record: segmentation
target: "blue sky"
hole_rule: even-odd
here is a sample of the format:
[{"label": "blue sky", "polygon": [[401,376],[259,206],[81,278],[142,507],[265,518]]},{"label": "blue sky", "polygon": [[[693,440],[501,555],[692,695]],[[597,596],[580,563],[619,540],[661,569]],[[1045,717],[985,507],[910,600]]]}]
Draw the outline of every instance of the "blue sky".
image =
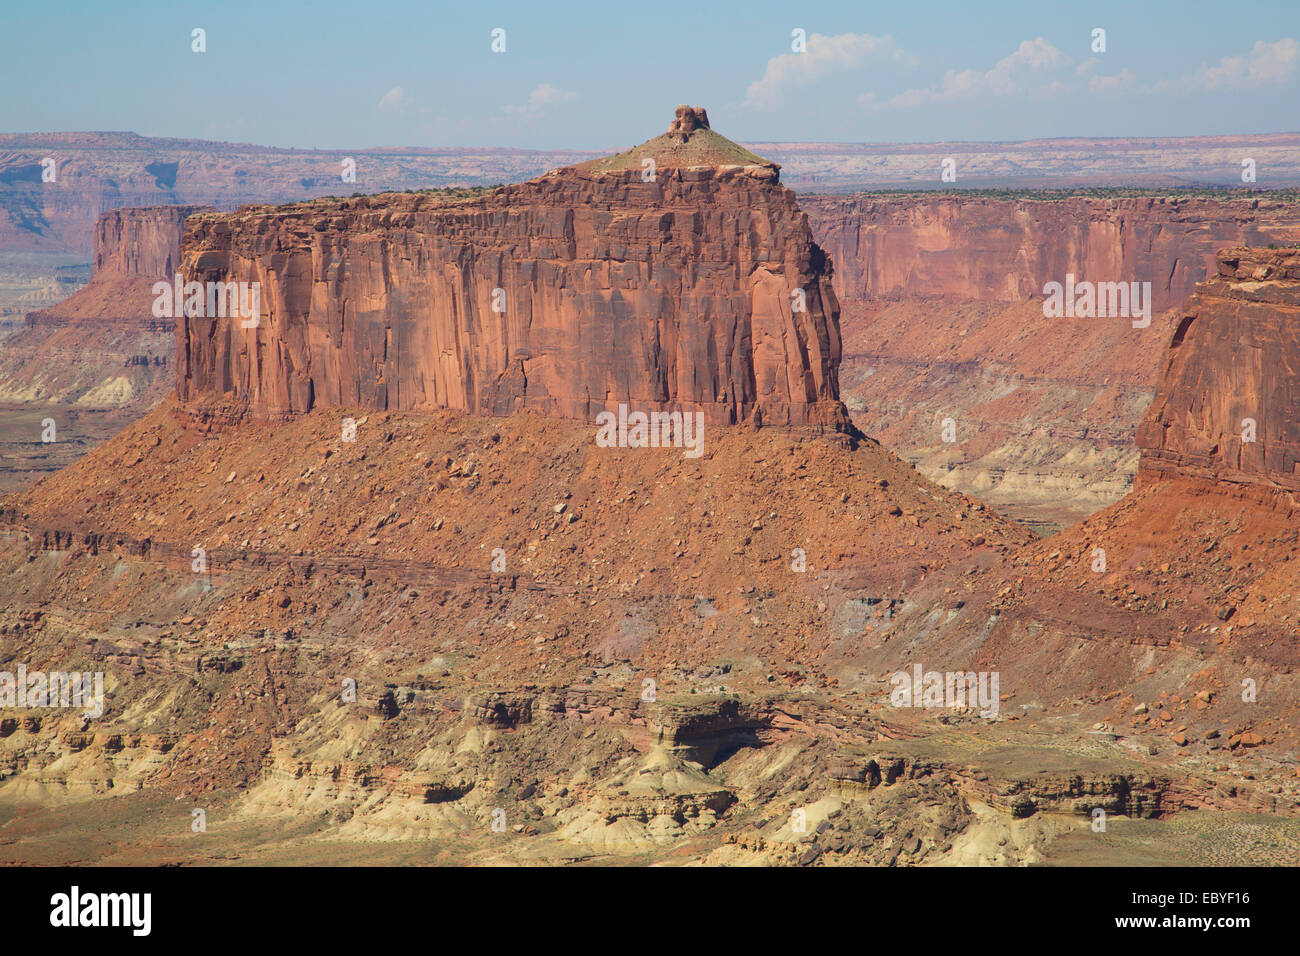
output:
[{"label": "blue sky", "polygon": [[[300,147],[359,148],[384,145],[609,149],[626,147],[664,130],[678,102],[705,106],[717,130],[737,140],[878,142],[1263,133],[1300,130],[1300,0],[1052,3],[1044,2],[765,2],[437,3],[262,0],[230,3],[136,0],[122,4],[69,0],[56,4],[20,3],[5,9],[0,40],[0,131],[111,130]],[[191,29],[206,30],[207,53],[191,53]],[[505,29],[506,52],[491,52],[492,29]],[[1106,53],[1092,53],[1093,29],[1106,30]],[[792,52],[794,29],[806,31],[806,52]]]}]

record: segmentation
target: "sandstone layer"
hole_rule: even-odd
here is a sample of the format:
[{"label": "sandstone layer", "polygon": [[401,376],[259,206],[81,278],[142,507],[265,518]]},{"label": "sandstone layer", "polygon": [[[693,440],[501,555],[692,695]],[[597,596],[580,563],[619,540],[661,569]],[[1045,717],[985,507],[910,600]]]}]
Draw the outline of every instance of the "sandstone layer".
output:
[{"label": "sandstone layer", "polygon": [[170,279],[179,266],[180,244],[186,218],[198,212],[213,211],[208,207],[179,205],[118,209],[103,214],[96,223],[93,232],[93,270],[91,282],[66,300],[48,308],[29,313],[25,325],[46,327],[85,322],[88,331],[93,330],[96,320],[105,325],[137,324],[143,321],[153,325],[159,324],[152,313],[153,294],[149,289],[160,279]]},{"label": "sandstone layer", "polygon": [[187,229],[182,263],[187,281],[261,284],[261,314],[256,328],[244,328],[247,318],[182,317],[177,320],[178,392],[182,399],[221,398],[257,416],[282,417],[325,405],[411,410],[445,408],[498,416],[526,409],[586,421],[624,402],[633,409],[701,412],[711,425],[743,422],[845,429],[848,419],[838,397],[839,329],[831,263],[816,244],[793,195],[770,164],[681,166],[663,155],[654,178],[647,182],[641,166],[602,172],[576,167],[456,203],[425,195],[387,195],[195,217]]},{"label": "sandstone layer", "polygon": [[[1145,633],[1175,644],[1213,648],[1201,677],[1224,672],[1231,651],[1246,655],[1232,664],[1238,686],[1263,684],[1257,673],[1271,666],[1289,667],[1297,652],[1295,599],[1300,590],[1300,537],[1294,527],[1300,504],[1296,496],[1297,431],[1292,410],[1300,397],[1292,330],[1300,314],[1300,252],[1240,247],[1221,251],[1215,273],[1174,316],[1179,318],[1162,352],[1158,393],[1136,435],[1142,461],[1134,491],[1079,525],[1021,552],[1014,564],[1033,571],[1036,589],[1047,600],[1068,608],[1086,597],[1100,605],[1089,620],[1128,615],[1144,622]],[[1133,719],[1140,724],[1170,724],[1166,716],[1153,722],[1144,711]],[[1203,710],[1212,694],[1191,705]],[[1253,694],[1233,695],[1254,705]],[[1016,603],[1032,603],[1030,595],[1020,595]]]}]

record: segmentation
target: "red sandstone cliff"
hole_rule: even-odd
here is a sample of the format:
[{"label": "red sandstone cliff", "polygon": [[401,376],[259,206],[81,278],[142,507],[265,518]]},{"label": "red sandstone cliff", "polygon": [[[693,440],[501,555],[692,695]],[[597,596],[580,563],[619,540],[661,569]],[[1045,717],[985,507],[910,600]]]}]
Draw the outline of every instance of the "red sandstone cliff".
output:
[{"label": "red sandstone cliff", "polygon": [[1300,208],[1281,200],[1159,197],[1031,199],[998,199],[979,196],[865,195],[848,197],[813,196],[800,199],[819,243],[837,264],[839,291],[843,298],[939,295],[1011,302],[1039,298],[1047,281],[1063,282],[1067,272],[1087,281],[1151,281],[1156,311],[1180,305],[1214,266],[1214,252],[1226,245],[1248,245],[1300,238]]},{"label": "red sandstone cliff", "polygon": [[242,329],[242,318],[177,318],[178,392],[183,401],[222,396],[257,416],[280,417],[328,404],[398,409],[448,408],[498,415],[527,408],[558,417],[587,419],[622,402],[637,408],[702,411],[707,421],[847,427],[837,383],[840,341],[830,262],[813,240],[805,217],[771,163],[712,165],[735,146],[711,131],[701,111],[698,127],[645,143],[659,164],[653,181],[644,181],[639,148],[605,163],[566,168],[465,201],[401,194],[242,209],[233,214],[196,217],[187,225],[182,266],[187,281],[261,283],[260,325]]},{"label": "red sandstone cliff", "polygon": [[117,209],[104,213],[96,223],[94,233],[94,269],[96,273],[109,272],[140,275],[153,278],[170,277],[179,266],[179,248],[186,218],[193,213],[206,210],[211,207],[177,205]]},{"label": "red sandstone cliff", "polygon": [[1137,434],[1143,477],[1174,474],[1237,483],[1269,485],[1300,491],[1300,420],[1295,412],[1300,405],[1300,372],[1296,359],[1296,330],[1300,323],[1300,251],[1234,248],[1219,253],[1216,274],[1199,288],[1183,310],[1167,354],[1159,390]]}]

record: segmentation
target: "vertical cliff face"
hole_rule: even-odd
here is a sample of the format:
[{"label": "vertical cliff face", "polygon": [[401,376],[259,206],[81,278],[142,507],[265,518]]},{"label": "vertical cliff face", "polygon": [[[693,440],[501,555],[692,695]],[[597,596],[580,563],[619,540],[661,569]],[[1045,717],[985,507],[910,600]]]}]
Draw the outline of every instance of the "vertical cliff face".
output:
[{"label": "vertical cliff face", "polygon": [[1142,476],[1180,475],[1241,484],[1262,484],[1300,491],[1300,374],[1296,329],[1300,329],[1300,251],[1235,248],[1220,252],[1215,275],[1201,286],[1183,309],[1169,348],[1158,392],[1137,434]]},{"label": "vertical cliff face", "polygon": [[861,196],[846,197],[808,196],[801,200],[818,241],[839,266],[839,292],[846,298],[934,295],[1013,302],[1039,297],[1046,281],[1063,281],[1067,273],[1092,281],[1150,281],[1156,311],[1179,306],[1213,267],[1215,250],[1228,245],[1250,245],[1300,237],[1300,211],[1292,204],[1266,199],[1239,200],[1171,197],[1020,199],[950,196]]},{"label": "vertical cliff face", "polygon": [[171,277],[179,265],[179,249],[185,221],[190,214],[211,208],[191,205],[175,205],[116,209],[103,214],[96,222],[94,230],[94,273],[111,273],[121,275],[139,275],[154,278]]},{"label": "vertical cliff face", "polygon": [[256,416],[279,417],[330,404],[402,409],[450,408],[496,416],[524,409],[581,420],[622,403],[644,410],[702,411],[709,422],[847,427],[837,383],[840,342],[831,267],[775,167],[750,157],[708,128],[706,116],[680,113],[674,130],[634,151],[464,200],[405,193],[277,207],[246,207],[231,215],[195,217],[187,227],[182,268],[189,281],[260,284],[258,326],[245,328],[247,317],[184,316],[177,319],[178,393],[184,401],[220,395]]}]

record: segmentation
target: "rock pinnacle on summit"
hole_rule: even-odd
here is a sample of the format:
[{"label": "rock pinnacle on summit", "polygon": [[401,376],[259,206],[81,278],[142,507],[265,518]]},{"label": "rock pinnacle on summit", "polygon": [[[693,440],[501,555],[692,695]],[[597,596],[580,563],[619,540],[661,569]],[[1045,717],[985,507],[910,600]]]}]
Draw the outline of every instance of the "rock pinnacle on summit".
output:
[{"label": "rock pinnacle on summit", "polygon": [[581,164],[575,168],[597,174],[628,169],[642,169],[646,159],[653,160],[657,168],[683,168],[713,166],[761,166],[775,171],[781,169],[779,165],[759,156],[717,132],[711,126],[705,108],[679,104],[667,131],[623,153]]},{"label": "rock pinnacle on summit", "polygon": [[701,128],[706,129],[710,128],[706,109],[684,105],[679,105],[676,110],[675,118],[669,129],[669,133],[681,133],[683,143],[688,139],[691,132]]}]

